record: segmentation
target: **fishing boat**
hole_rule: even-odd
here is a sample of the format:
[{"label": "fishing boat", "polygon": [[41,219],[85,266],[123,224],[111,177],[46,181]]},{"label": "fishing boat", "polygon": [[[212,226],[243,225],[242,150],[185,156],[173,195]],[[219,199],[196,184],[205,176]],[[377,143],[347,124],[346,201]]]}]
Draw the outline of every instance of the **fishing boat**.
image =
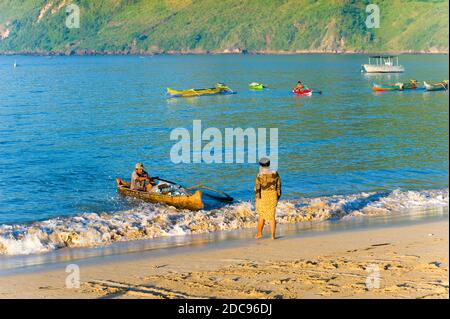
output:
[{"label": "fishing boat", "polygon": [[249,88],[253,90],[262,90],[267,87],[263,85],[263,84],[255,82],[253,82],[249,84]]},{"label": "fishing boat", "polygon": [[410,80],[409,82],[405,83],[401,83],[401,82],[393,84],[387,85],[383,85],[375,84],[374,82],[372,90],[375,91],[400,91],[405,90],[416,89],[417,87],[417,81],[415,80]]},{"label": "fishing boat", "polygon": [[218,83],[212,88],[198,89],[180,90],[176,90],[169,88],[167,88],[167,95],[172,98],[175,97],[192,97],[212,95],[225,94],[232,94],[234,93],[229,87],[222,83]]},{"label": "fishing boat", "polygon": [[193,193],[188,194],[174,195],[151,192],[134,190],[130,189],[129,184],[119,184],[118,182],[117,186],[118,192],[123,196],[135,198],[140,199],[147,202],[154,203],[160,203],[175,207],[181,209],[186,209],[194,211],[200,210],[204,208],[204,204],[202,200],[202,190],[197,190]]},{"label": "fishing boat", "polygon": [[292,94],[293,93],[297,95],[304,96],[311,96],[313,94],[313,90],[311,89],[298,89],[296,88],[292,90]]},{"label": "fishing boat", "polygon": [[431,84],[424,81],[424,84],[426,91],[447,91],[449,82],[448,80],[445,80],[438,83]]},{"label": "fishing boat", "polygon": [[361,67],[361,72],[368,73],[401,73],[405,71],[404,67],[399,64],[398,56],[369,56],[369,64],[363,64]]}]

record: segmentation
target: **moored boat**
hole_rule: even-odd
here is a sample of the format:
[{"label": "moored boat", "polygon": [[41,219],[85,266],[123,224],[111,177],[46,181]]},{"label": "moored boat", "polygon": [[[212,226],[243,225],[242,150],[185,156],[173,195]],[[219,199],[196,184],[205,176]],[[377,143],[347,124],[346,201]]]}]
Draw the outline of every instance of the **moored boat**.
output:
[{"label": "moored boat", "polygon": [[401,90],[399,86],[395,85],[383,85],[375,84],[374,82],[372,90],[375,91],[390,91]]},{"label": "moored boat", "polygon": [[401,73],[405,71],[404,67],[401,65],[399,65],[398,56],[369,56],[369,64],[363,64],[361,67],[361,72],[368,73]]},{"label": "moored boat", "polygon": [[254,82],[249,84],[249,88],[253,90],[262,90],[267,87],[263,85],[264,84]]},{"label": "moored boat", "polygon": [[417,87],[417,81],[415,80],[410,80],[409,82],[405,83],[401,83],[401,82],[393,84],[387,85],[383,85],[375,84],[374,82],[372,90],[375,91],[399,91],[412,89],[416,89]]},{"label": "moored boat", "polygon": [[209,95],[226,94],[232,94],[234,93],[229,87],[222,83],[217,83],[214,88],[197,89],[181,90],[176,90],[169,88],[167,88],[167,93],[168,97],[192,97]]},{"label": "moored boat", "polygon": [[445,80],[438,83],[431,84],[424,81],[424,86],[427,92],[428,91],[447,91],[449,82],[448,80]]},{"label": "moored boat", "polygon": [[204,204],[202,200],[202,190],[197,190],[193,193],[188,194],[174,195],[151,192],[134,190],[130,189],[128,185],[121,185],[117,184],[118,193],[124,196],[129,197],[140,199],[147,202],[154,203],[160,203],[175,207],[181,209],[186,209],[194,211],[200,210],[204,208]]}]

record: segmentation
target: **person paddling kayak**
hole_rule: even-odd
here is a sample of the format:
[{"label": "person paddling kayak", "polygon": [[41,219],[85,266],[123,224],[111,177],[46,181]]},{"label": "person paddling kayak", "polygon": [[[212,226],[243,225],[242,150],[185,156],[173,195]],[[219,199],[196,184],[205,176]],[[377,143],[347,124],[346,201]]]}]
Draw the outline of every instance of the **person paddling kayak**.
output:
[{"label": "person paddling kayak", "polygon": [[310,89],[300,81],[298,81],[296,86],[293,88],[292,93],[299,95],[312,95],[312,90]]}]

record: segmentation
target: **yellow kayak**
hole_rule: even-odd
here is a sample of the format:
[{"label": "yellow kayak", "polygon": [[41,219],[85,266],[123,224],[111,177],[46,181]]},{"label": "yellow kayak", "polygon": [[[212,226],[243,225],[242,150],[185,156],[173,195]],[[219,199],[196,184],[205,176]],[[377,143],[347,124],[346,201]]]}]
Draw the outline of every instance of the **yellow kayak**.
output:
[{"label": "yellow kayak", "polygon": [[213,88],[199,89],[180,90],[176,90],[169,88],[167,88],[167,93],[168,97],[192,97],[208,95],[227,94],[231,94],[235,93],[227,86],[222,84],[215,84],[217,85]]}]

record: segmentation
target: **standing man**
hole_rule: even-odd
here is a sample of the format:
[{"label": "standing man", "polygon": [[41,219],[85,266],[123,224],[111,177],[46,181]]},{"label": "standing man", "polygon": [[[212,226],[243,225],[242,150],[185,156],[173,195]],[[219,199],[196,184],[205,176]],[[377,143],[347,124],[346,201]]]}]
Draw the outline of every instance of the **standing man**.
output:
[{"label": "standing man", "polygon": [[275,214],[276,207],[281,196],[281,181],[279,173],[270,169],[270,160],[267,158],[261,158],[260,163],[260,170],[256,177],[254,190],[255,194],[255,203],[256,211],[259,216],[259,218],[256,239],[261,239],[264,226],[266,220],[269,221],[271,232],[271,239],[274,240],[275,238],[276,227]]}]

